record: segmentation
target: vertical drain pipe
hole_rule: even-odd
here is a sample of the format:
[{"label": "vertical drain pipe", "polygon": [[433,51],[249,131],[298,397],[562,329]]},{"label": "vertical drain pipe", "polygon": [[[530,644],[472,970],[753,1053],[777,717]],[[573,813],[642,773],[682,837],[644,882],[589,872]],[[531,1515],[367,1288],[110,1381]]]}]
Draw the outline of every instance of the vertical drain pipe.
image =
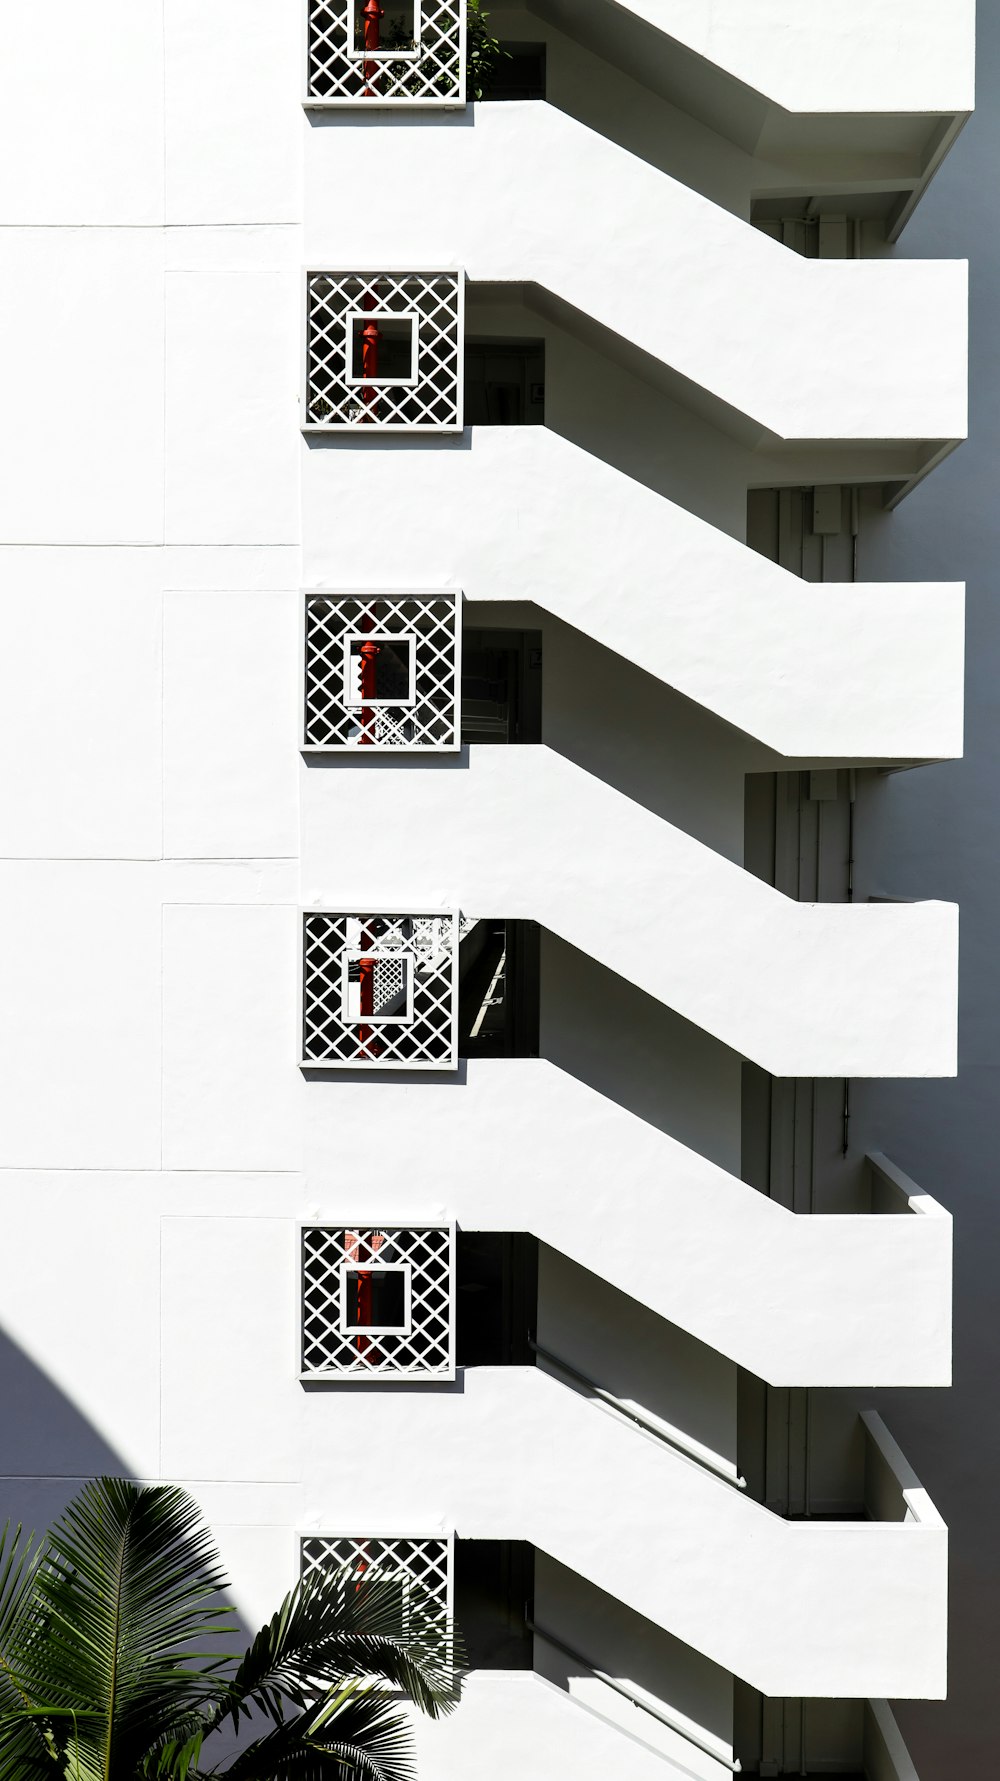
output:
[{"label": "vertical drain pipe", "polygon": [[384,14],[378,0],[366,0],[362,11],[365,60],[363,64],[363,71],[365,83],[363,98],[373,98],[379,96],[377,88],[373,84],[379,76],[378,63],[367,58],[378,53],[380,46],[380,26]]}]

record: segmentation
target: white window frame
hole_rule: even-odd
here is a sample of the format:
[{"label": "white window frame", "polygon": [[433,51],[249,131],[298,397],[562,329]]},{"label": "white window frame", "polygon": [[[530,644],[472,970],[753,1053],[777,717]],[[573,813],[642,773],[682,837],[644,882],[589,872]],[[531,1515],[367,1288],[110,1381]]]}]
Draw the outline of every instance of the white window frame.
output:
[{"label": "white window frame", "polygon": [[[369,632],[355,631],[346,634],[344,640],[343,675],[343,703],[347,710],[366,708],[410,709],[416,704],[416,652],[419,639],[414,632],[398,633],[374,630]],[[407,696],[381,699],[375,697],[364,698],[352,688],[352,644],[371,642],[395,645],[407,643],[410,651],[409,674],[409,691]]]},{"label": "white window frame", "polygon": [[[299,751],[305,755],[354,755],[360,752],[357,745],[331,741],[319,743],[307,741],[307,681],[309,606],[311,600],[406,598],[422,601],[450,600],[454,607],[451,633],[454,655],[453,699],[452,707],[454,740],[446,743],[407,742],[381,748],[376,752],[386,756],[405,754],[457,754],[461,752],[461,691],[464,594],[461,589],[449,588],[423,589],[367,589],[317,586],[302,590],[299,617],[298,652],[299,722]],[[415,638],[417,648],[423,643],[419,632],[386,633],[392,642]],[[416,653],[411,658],[411,671],[414,677],[412,704],[400,709],[416,709]],[[368,633],[354,632],[344,633],[347,641],[358,635],[378,638],[379,631]],[[345,709],[354,711],[360,708],[360,699],[357,706],[345,700]]]},{"label": "white window frame", "polygon": [[[355,917],[359,914],[358,908],[316,903],[300,907],[298,914],[299,944],[297,1030],[300,1037],[299,1068],[323,1072],[360,1072],[371,1075],[380,1072],[413,1072],[455,1075],[459,1068],[459,943],[461,915],[457,909],[395,908],[382,904],[370,913],[379,916],[435,917],[450,922],[452,935],[450,1044],[448,1060],[374,1059],[312,1059],[302,1055],[301,1037],[305,1029],[305,917],[313,915],[344,915]],[[370,1019],[347,1022],[350,1026],[371,1025]],[[407,1024],[393,1016],[387,1024]],[[361,956],[372,957],[371,951]]]},{"label": "white window frame", "polygon": [[[324,97],[310,93],[312,73],[310,54],[311,7],[308,0],[300,0],[300,55],[302,106],[307,112],[348,109],[427,110],[464,110],[471,101],[468,92],[467,67],[467,7],[464,0],[458,6],[459,41],[457,74],[458,91],[446,98],[431,92],[415,97],[400,94],[390,99],[379,93],[370,98],[362,95]],[[416,65],[425,52],[423,45],[423,9],[421,1],[419,52],[378,52],[378,59],[384,55],[391,60],[409,59]],[[349,11],[346,18],[344,59],[352,63],[365,60],[363,53],[353,50],[353,21]]]},{"label": "white window frame", "polygon": [[[416,1543],[427,1540],[440,1541],[446,1545],[444,1611],[449,1626],[454,1627],[455,1602],[455,1532],[453,1527],[416,1530],[396,1527],[389,1531],[372,1527],[359,1534],[353,1530],[337,1531],[325,1525],[314,1529],[296,1528],[294,1536],[299,1578],[303,1575],[302,1556],[304,1542],[316,1540],[342,1541],[349,1540],[358,1542],[399,1540]],[[385,1568],[381,1574],[387,1578],[397,1574],[412,1584],[414,1580],[409,1572],[402,1570],[397,1573]]]},{"label": "white window frame", "polygon": [[[416,388],[419,383],[420,317],[416,311],[395,311],[383,310],[348,310],[346,315],[345,366],[345,383],[348,388],[377,390],[381,388]],[[409,322],[411,326],[411,371],[408,377],[400,378],[355,376],[353,369],[354,323],[359,320]]]},{"label": "white window frame", "polygon": [[[332,1215],[320,1216],[299,1222],[297,1231],[298,1281],[293,1333],[293,1371],[301,1383],[332,1382],[339,1387],[378,1388],[382,1383],[397,1387],[405,1383],[416,1386],[453,1383],[457,1377],[456,1354],[457,1307],[457,1224],[455,1220],[441,1217],[411,1218],[398,1216],[382,1221],[377,1227],[390,1233],[394,1230],[447,1232],[448,1241],[448,1336],[446,1365],[423,1372],[400,1368],[367,1372],[361,1369],[348,1371],[332,1365],[307,1368],[303,1366],[304,1278],[302,1262],[305,1234],[310,1231],[340,1229],[370,1230],[374,1228],[370,1208],[361,1219]],[[397,1329],[374,1331],[345,1326],[338,1331],[344,1341],[363,1334],[398,1336],[404,1333]],[[383,1263],[387,1267],[406,1267],[410,1273],[407,1304],[410,1327],[406,1334],[413,1336],[412,1275],[413,1263]],[[359,1272],[359,1264],[345,1259],[338,1267]],[[339,1311],[342,1289],[338,1279],[337,1298]]]},{"label": "white window frame", "polygon": [[[411,1025],[414,1021],[414,1008],[416,953],[401,949],[381,951],[377,948],[367,949],[349,948],[344,951],[341,969],[341,1018],[345,1026]],[[355,1015],[348,1011],[350,992],[350,967],[362,960],[395,962],[400,961],[406,966],[406,992],[405,1011],[388,1014]]]},{"label": "white window frame", "polygon": [[[340,1319],[340,1332],[343,1337],[365,1336],[412,1335],[412,1265],[408,1263],[359,1263],[346,1260],[339,1267],[338,1303]],[[349,1323],[347,1299],[348,1287],[348,1277],[359,1273],[374,1274],[402,1273],[404,1281],[404,1322],[400,1325],[358,1325]]]},{"label": "white window frame", "polygon": [[[448,277],[456,280],[456,327],[458,344],[455,399],[457,420],[445,422],[394,422],[371,429],[372,435],[393,436],[457,436],[465,432],[466,275],[464,268],[452,265],[431,267],[412,265],[397,267],[387,265],[374,271],[369,268],[350,268],[350,275],[365,278],[376,276],[425,278]],[[300,270],[300,430],[307,434],[349,435],[359,422],[328,422],[309,419],[309,399],[310,280],[315,277],[335,275],[338,270],[312,260]],[[420,388],[419,346],[415,339],[415,380],[411,383],[394,385],[391,380],[385,380],[385,388]],[[378,392],[380,380],[352,380],[348,386],[353,390],[366,387]],[[410,311],[391,311],[393,318],[404,319]],[[348,310],[346,315],[380,313]],[[349,329],[345,345],[348,353],[352,342]]]},{"label": "white window frame", "polygon": [[[377,52],[354,49],[354,12],[359,0],[344,0],[344,17],[348,48],[345,52],[345,59],[352,62],[418,60],[422,54],[422,0],[413,0],[414,18],[414,49],[407,51],[380,48]],[[387,0],[385,11],[389,11],[393,0]]]}]

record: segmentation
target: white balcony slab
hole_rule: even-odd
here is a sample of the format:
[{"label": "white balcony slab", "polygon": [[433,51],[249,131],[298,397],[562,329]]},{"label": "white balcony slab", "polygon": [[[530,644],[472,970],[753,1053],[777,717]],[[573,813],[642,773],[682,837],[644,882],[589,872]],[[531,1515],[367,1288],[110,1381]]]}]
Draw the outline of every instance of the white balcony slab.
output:
[{"label": "white balcony slab", "polygon": [[796,904],[549,748],[472,748],[465,764],[443,772],[420,764],[364,775],[365,847],[346,859],[340,839],[356,820],[361,781],[356,773],[303,773],[303,887],[306,906],[370,910],[458,908],[468,914],[495,913],[535,920],[741,1054],[780,1076],[945,1076],[957,1069],[957,909],[947,904]]},{"label": "white balcony slab", "polygon": [[533,283],[779,440],[959,440],[967,431],[967,265],[959,261],[805,259],[553,106],[517,103],[478,106],[471,125],[413,131],[406,139],[408,178],[398,180],[399,131],[367,129],[364,140],[365,177],[380,194],[379,205],[344,212],[341,196],[355,174],[358,149],[354,133],[316,130],[306,153],[306,250],[310,265],[344,270],[462,265],[472,281]]},{"label": "white balcony slab", "polygon": [[388,461],[393,468],[393,524],[371,528],[357,524],[371,493],[372,456],[362,443],[305,453],[303,471],[306,580],[310,586],[427,588],[458,583],[469,601],[532,600],[771,748],[789,757],[877,760],[947,758],[962,752],[964,601],[961,584],[810,585],[548,428],[475,428],[454,448],[417,451]]},{"label": "white balcony slab", "polygon": [[308,1218],[322,1224],[343,1215],[345,1198],[335,1184],[371,1175],[370,1132],[391,1129],[406,1113],[406,1188],[381,1166],[377,1173],[379,1217],[455,1217],[463,1229],[524,1230],[774,1386],[947,1386],[951,1367],[951,1219],[934,1201],[906,1215],[794,1215],[726,1170],[545,1059],[472,1059],[462,1087],[429,1079],[413,1089],[358,1079],[312,1095],[307,1104]]}]

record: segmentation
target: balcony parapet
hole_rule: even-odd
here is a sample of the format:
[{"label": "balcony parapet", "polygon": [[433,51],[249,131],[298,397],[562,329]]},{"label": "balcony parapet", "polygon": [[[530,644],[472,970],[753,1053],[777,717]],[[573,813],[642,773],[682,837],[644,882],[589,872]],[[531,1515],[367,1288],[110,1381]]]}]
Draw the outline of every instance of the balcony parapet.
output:
[{"label": "balcony parapet", "polygon": [[808,585],[720,530],[547,428],[475,428],[453,449],[413,452],[395,486],[393,523],[367,536],[352,523],[370,487],[371,461],[366,442],[350,440],[334,454],[311,452],[304,467],[311,586],[437,588],[443,562],[459,563],[465,598],[473,602],[510,600],[512,591],[619,653],[625,627],[630,658],[642,669],[786,758],[869,763],[951,758],[961,754],[963,734],[964,594],[960,583]]},{"label": "balcony parapet", "polygon": [[958,441],[967,431],[967,266],[959,261],[805,259],[553,106],[500,104],[477,107],[474,129],[418,131],[407,140],[408,180],[398,181],[399,132],[375,129],[365,131],[365,172],[380,193],[379,205],[345,218],[339,194],[351,183],[356,143],[336,131],[317,131],[308,144],[306,246],[314,268],[360,269],[462,264],[472,282],[536,285],[569,316],[577,315],[720,406],[732,419],[726,424],[774,441]]}]

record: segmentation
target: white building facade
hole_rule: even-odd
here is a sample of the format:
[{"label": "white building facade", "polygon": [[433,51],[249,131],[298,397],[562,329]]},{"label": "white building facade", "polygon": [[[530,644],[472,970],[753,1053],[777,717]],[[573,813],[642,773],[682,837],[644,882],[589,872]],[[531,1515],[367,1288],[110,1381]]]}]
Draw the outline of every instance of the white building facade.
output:
[{"label": "white building facade", "polygon": [[425,1781],[828,1775],[915,1781],[891,1703],[946,1695],[947,1530],[873,1399],[880,1388],[946,1388],[951,1368],[951,1220],[941,1204],[868,1139],[863,1084],[956,1072],[957,909],[868,882],[855,811],[890,774],[962,753],[963,589],[955,580],[862,580],[863,545],[966,433],[966,267],[893,249],[973,106],[972,0],[782,0],[534,0],[489,14],[505,53],[481,102],[469,89],[464,0],[385,0],[376,22],[351,0],[99,0],[86,12],[58,0],[12,23],[4,72],[1,555],[7,762],[0,827],[3,970],[2,1512],[41,1526],[97,1471],[183,1482],[212,1520],[248,1622],[265,1617],[302,1568],[361,1555],[418,1580],[461,1625],[471,1665],[456,1714],[419,1732]]}]

